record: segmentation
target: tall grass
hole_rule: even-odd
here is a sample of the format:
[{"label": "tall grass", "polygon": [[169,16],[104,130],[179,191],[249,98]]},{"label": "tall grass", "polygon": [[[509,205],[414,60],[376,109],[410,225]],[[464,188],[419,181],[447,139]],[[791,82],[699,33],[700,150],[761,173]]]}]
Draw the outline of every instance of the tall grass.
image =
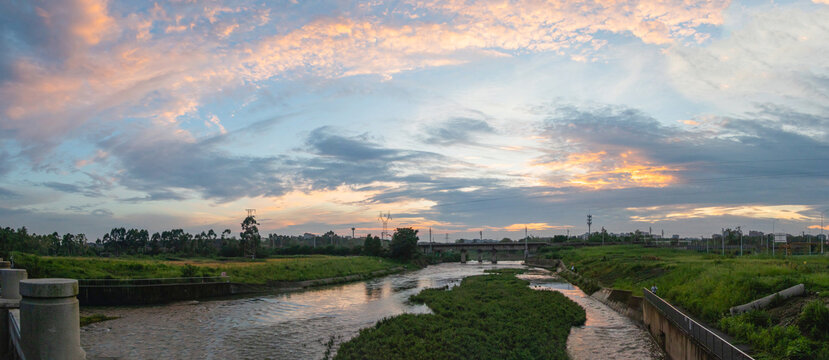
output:
[{"label": "tall grass", "polygon": [[425,303],[433,310],[433,314],[406,314],[382,320],[373,327],[362,330],[359,336],[341,345],[335,359],[567,359],[566,342],[571,327],[584,324],[586,315],[582,308],[558,292],[535,291],[528,288],[526,281],[515,278],[514,271],[502,270],[502,273],[465,278],[460,285],[451,289],[426,289],[411,298],[412,302]]},{"label": "tall grass", "polygon": [[820,325],[827,320],[813,321],[829,316],[823,300],[818,300],[805,308],[798,319],[772,319],[766,312],[754,312],[732,317],[727,312],[730,307],[743,304],[803,282],[810,292],[829,293],[829,257],[816,256],[778,257],[755,255],[742,257],[724,256],[672,249],[644,248],[636,246],[607,246],[564,250],[557,253],[568,266],[574,265],[582,276],[597,280],[602,286],[631,290],[640,294],[643,289],[656,285],[660,296],[721,329],[739,340],[752,345],[759,359],[829,359],[828,325]]},{"label": "tall grass", "polygon": [[382,258],[360,256],[356,257],[341,257],[320,255],[266,259],[255,261],[227,261],[205,260],[171,261],[135,259],[128,260],[118,259],[55,257],[44,257],[14,252],[15,267],[26,269],[30,278],[56,277],[82,279],[127,279],[218,276],[224,271],[235,282],[250,284],[264,284],[275,281],[300,281],[354,275],[365,275],[378,270],[385,270],[403,265],[398,262]]}]

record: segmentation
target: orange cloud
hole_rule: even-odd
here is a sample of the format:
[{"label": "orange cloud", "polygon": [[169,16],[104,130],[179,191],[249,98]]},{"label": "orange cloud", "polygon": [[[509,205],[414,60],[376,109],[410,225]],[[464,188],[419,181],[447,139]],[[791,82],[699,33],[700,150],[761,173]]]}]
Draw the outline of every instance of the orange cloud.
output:
[{"label": "orange cloud", "polygon": [[688,207],[672,207],[627,208],[626,210],[644,212],[658,212],[657,214],[643,215],[635,215],[630,217],[632,221],[644,222],[667,221],[709,217],[732,216],[753,218],[786,220],[799,221],[808,220],[812,219],[802,213],[812,210],[812,207],[804,205],[743,205],[741,206],[723,206],[701,207],[692,208]]},{"label": "orange cloud", "polygon": [[605,189],[617,189],[635,187],[664,187],[679,181],[672,173],[682,170],[681,168],[650,164],[651,162],[632,151],[627,151],[611,154],[606,151],[601,151],[590,153],[576,153],[568,154],[566,160],[533,164],[537,167],[541,167],[545,173],[540,175],[553,179],[545,181],[546,185],[559,185],[563,184],[596,190]]},{"label": "orange cloud", "polygon": [[572,228],[572,226],[568,225],[551,225],[547,223],[517,223],[504,227],[486,227],[487,230],[494,231],[524,231],[526,227],[526,229],[532,231],[552,230],[556,230]]}]

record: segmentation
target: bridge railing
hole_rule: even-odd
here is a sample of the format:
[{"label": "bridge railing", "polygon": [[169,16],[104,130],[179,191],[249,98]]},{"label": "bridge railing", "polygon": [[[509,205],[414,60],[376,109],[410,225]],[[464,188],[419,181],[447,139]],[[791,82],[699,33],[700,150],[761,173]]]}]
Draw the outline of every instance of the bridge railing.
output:
[{"label": "bridge railing", "polygon": [[229,282],[230,278],[226,276],[216,276],[212,277],[189,277],[167,278],[154,278],[132,279],[79,279],[78,282],[80,287],[105,287],[128,286],[132,287],[139,286],[185,284],[210,283],[218,283]]},{"label": "bridge railing", "polygon": [[652,305],[670,321],[708,351],[711,354],[722,360],[753,360],[753,358],[709,329],[685,314],[666,301],[647,289],[643,289],[645,300]]},{"label": "bridge railing", "polygon": [[25,356],[22,349],[21,342],[20,333],[19,310],[8,310],[8,320],[9,342],[10,358],[16,360],[25,360]]}]

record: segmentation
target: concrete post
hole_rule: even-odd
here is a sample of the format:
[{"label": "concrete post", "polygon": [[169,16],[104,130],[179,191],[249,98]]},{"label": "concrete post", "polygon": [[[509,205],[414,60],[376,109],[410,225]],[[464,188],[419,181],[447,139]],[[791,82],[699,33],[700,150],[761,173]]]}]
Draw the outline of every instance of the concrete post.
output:
[{"label": "concrete post", "polygon": [[23,351],[27,360],[81,360],[87,358],[80,344],[79,313],[79,304],[76,297],[79,290],[77,279],[29,279],[20,282],[20,292],[22,299],[20,303],[21,337]]},{"label": "concrete post", "polygon": [[19,288],[20,281],[27,279],[27,271],[24,269],[0,269],[0,296],[4,299],[17,300],[21,299]]},{"label": "concrete post", "polygon": [[461,263],[466,263],[467,261],[467,251],[464,249],[462,249],[461,252]]}]

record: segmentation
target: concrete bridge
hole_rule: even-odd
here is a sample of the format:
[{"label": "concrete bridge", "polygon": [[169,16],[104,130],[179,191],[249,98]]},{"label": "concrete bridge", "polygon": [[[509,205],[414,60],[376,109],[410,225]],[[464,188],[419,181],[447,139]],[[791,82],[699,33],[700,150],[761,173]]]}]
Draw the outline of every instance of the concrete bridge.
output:
[{"label": "concrete bridge", "polygon": [[[575,247],[602,246],[603,244],[599,242],[569,242],[557,243],[535,242],[504,242],[482,243],[437,243],[419,242],[418,247],[423,253],[427,253],[433,252],[439,254],[442,252],[451,251],[460,252],[461,256],[461,263],[467,262],[467,251],[474,250],[481,252],[491,252],[491,262],[496,263],[498,259],[496,255],[498,251],[520,251],[524,250],[524,261],[532,254],[542,247]],[[604,245],[612,245],[631,244],[633,243],[613,242],[605,242]]]},{"label": "concrete bridge", "polygon": [[418,243],[418,247],[422,252],[427,253],[433,252],[438,254],[448,251],[453,251],[461,253],[461,262],[464,263],[467,261],[467,255],[468,251],[473,250],[480,252],[490,252],[490,259],[492,263],[497,263],[497,251],[524,251],[524,255],[525,261],[531,252],[535,252],[539,248],[543,246],[548,246],[549,244],[542,242],[496,242],[494,243]]}]

